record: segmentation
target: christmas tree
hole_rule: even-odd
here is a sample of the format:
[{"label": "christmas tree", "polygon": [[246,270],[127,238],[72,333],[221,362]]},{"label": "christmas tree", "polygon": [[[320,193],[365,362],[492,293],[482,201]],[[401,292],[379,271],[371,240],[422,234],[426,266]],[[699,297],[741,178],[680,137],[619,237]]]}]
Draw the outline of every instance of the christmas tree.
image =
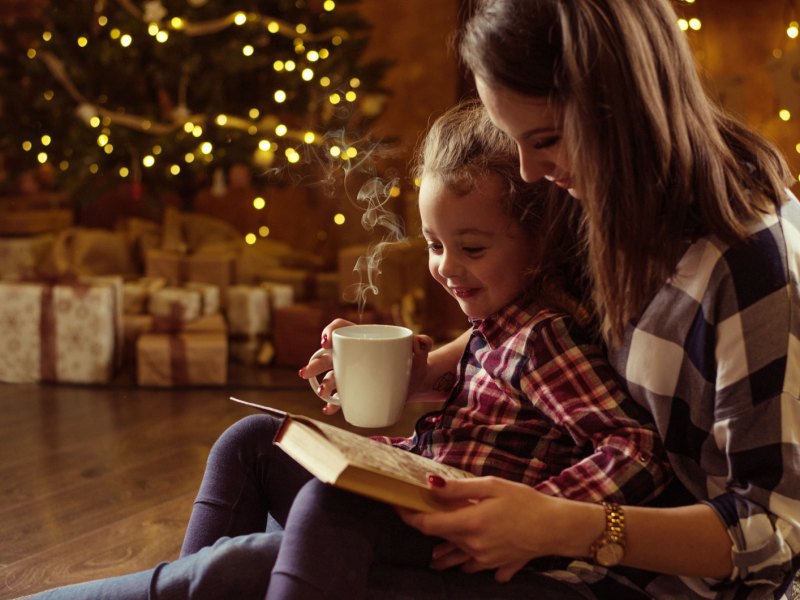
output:
[{"label": "christmas tree", "polygon": [[[76,2],[47,2],[38,17],[3,24],[0,52],[1,98],[0,139],[9,174],[35,167],[53,174],[55,188],[75,194],[77,190],[127,182],[134,197],[173,191],[184,198],[186,207],[200,186],[218,182],[233,165],[244,165],[254,177],[273,184],[314,176],[320,165],[355,163],[359,153],[358,140],[381,109],[386,92],[379,85],[387,64],[383,61],[364,62],[362,55],[369,38],[369,26],[353,7],[357,0],[99,0]],[[15,180],[8,176],[0,191],[13,191]]]}]

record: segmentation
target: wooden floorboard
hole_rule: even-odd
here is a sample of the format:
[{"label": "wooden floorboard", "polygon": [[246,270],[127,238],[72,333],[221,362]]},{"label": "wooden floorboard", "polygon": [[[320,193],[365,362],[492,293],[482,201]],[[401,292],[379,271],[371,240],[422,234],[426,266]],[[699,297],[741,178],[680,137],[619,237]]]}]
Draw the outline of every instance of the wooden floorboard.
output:
[{"label": "wooden floorboard", "polygon": [[[0,600],[15,598],[56,586],[143,570],[177,556],[209,449],[220,433],[229,425],[253,411],[226,399],[231,395],[294,412],[321,418],[319,401],[292,370],[265,370],[233,378],[238,384],[219,388],[167,390],[140,389],[124,376],[107,387],[23,384],[0,384]],[[425,407],[420,405],[410,408],[399,425],[375,433],[406,434]],[[339,414],[329,418],[334,425],[348,427]]]}]

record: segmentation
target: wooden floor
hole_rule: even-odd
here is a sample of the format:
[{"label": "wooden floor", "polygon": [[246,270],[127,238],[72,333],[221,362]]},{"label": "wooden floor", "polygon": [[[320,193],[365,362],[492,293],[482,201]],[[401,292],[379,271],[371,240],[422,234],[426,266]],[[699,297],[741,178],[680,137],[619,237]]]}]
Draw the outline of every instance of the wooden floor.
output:
[{"label": "wooden floor", "polygon": [[[138,571],[177,556],[193,500],[210,446],[225,426],[254,411],[226,400],[231,395],[290,411],[319,417],[321,403],[294,372],[267,371],[257,379],[230,377],[248,383],[214,389],[144,390],[125,383],[104,387],[21,384],[0,384],[0,599],[14,598],[59,585]],[[408,433],[416,415],[412,409],[390,433]],[[338,414],[330,420],[339,426],[347,426]]]}]

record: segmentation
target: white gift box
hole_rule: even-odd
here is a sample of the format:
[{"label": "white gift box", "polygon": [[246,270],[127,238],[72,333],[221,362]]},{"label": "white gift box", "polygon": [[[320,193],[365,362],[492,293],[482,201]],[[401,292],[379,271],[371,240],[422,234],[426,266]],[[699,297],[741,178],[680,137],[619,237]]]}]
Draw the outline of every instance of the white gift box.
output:
[{"label": "white gift box", "polygon": [[166,286],[155,291],[150,297],[148,309],[150,314],[157,317],[170,318],[181,321],[191,321],[200,317],[202,313],[202,296],[200,290],[181,287]]},{"label": "white gift box", "polygon": [[104,383],[110,380],[121,356],[122,346],[122,280],[116,277],[99,277],[52,284],[35,282],[0,281],[0,381],[13,382],[55,381],[71,383]]},{"label": "white gift box", "polygon": [[226,300],[225,304],[229,327],[230,335],[258,335],[267,333],[270,322],[269,297],[267,289],[260,286],[237,285],[226,288]]}]

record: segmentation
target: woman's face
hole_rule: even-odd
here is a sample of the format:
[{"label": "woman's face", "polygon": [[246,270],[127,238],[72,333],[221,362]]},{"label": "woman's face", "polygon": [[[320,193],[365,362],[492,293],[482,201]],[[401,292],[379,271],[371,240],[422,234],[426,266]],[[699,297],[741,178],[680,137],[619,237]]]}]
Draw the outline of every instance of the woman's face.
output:
[{"label": "woman's face", "polygon": [[479,95],[493,123],[515,141],[519,152],[521,177],[528,182],[534,182],[544,178],[565,189],[574,197],[580,197],[573,186],[572,172],[562,140],[561,122],[556,112],[546,99],[525,96],[502,87],[492,87],[480,78],[476,78],[476,84]]}]

